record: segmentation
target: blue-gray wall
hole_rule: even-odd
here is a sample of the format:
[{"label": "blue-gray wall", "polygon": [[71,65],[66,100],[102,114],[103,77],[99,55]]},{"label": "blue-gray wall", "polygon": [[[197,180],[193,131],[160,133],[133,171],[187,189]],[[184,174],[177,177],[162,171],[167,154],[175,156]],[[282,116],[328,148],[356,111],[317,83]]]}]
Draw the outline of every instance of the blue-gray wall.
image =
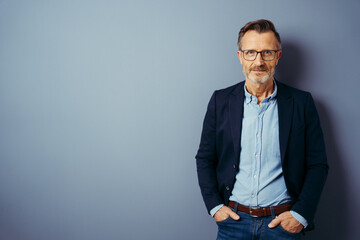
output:
[{"label": "blue-gray wall", "polygon": [[197,183],[194,157],[198,147],[202,122],[208,100],[213,91],[236,83],[244,79],[236,54],[236,38],[240,27],[250,20],[265,18],[272,20],[282,36],[284,53],[277,74],[279,80],[313,93],[324,130],[331,169],[316,218],[317,230],[308,234],[304,239],[360,239],[357,216],[360,212],[359,110],[360,54],[359,1],[239,0],[216,1],[212,0],[91,1],[81,0],[49,1],[0,0],[0,240],[93,240],[103,239],[146,240],[150,239],[175,240],[179,239],[200,240],[215,239],[216,225],[206,212]]}]

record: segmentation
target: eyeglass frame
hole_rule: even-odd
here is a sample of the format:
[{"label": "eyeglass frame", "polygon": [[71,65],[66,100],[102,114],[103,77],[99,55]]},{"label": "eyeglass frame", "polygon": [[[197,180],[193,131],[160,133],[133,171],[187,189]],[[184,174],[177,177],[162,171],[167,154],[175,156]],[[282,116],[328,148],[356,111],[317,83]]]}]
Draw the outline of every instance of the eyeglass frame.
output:
[{"label": "eyeglass frame", "polygon": [[[242,54],[243,58],[247,61],[255,61],[257,57],[257,56],[260,52],[261,59],[264,61],[273,61],[275,58],[277,52],[282,51],[282,49],[272,50],[266,50],[258,51],[250,49],[246,50],[240,50],[238,51],[242,52]],[[244,54],[244,52],[248,52],[246,51],[255,51],[256,53],[255,58],[253,60],[249,60],[245,59]],[[274,58],[270,60],[266,60],[264,59],[262,54],[263,54],[264,51],[272,51],[276,54],[274,54]]]}]

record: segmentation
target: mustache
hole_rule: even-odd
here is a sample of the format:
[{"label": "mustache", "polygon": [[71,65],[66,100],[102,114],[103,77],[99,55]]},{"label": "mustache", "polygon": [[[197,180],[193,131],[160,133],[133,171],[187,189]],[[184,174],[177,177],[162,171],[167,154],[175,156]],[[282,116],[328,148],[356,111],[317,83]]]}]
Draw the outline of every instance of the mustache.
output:
[{"label": "mustache", "polygon": [[268,69],[265,65],[261,65],[259,66],[255,66],[251,68],[250,67],[250,71],[257,70],[264,71],[268,71]]}]

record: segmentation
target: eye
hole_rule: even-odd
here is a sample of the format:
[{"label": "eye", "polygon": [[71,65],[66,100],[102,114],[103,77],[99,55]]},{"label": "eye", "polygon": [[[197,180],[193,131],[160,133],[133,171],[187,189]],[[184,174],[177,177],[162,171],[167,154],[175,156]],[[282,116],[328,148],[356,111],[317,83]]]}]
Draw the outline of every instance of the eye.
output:
[{"label": "eye", "polygon": [[270,50],[264,50],[263,53],[265,56],[271,56],[272,55],[272,51]]},{"label": "eye", "polygon": [[255,55],[256,53],[256,51],[254,50],[249,50],[245,51],[245,54],[250,55]]}]

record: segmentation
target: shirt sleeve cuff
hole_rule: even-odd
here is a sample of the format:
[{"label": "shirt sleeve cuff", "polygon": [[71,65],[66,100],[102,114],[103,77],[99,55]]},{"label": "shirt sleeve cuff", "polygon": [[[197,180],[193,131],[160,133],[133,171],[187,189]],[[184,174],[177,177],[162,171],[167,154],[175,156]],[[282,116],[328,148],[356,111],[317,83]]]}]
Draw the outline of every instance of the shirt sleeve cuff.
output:
[{"label": "shirt sleeve cuff", "polygon": [[292,216],[304,226],[304,228],[306,228],[308,224],[307,220],[299,214],[296,212],[291,210],[290,212]]},{"label": "shirt sleeve cuff", "polygon": [[218,205],[212,209],[211,208],[210,215],[213,217],[215,214],[220,208],[224,206],[224,204],[219,204],[221,205]]}]

